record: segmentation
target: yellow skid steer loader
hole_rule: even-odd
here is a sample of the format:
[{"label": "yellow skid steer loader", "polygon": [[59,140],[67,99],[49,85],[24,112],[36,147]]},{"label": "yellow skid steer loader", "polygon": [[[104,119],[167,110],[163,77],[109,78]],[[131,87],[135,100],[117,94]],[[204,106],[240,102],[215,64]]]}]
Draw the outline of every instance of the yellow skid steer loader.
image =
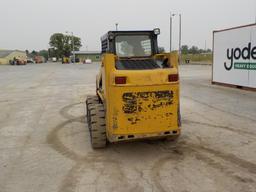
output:
[{"label": "yellow skid steer loader", "polygon": [[104,148],[107,142],[116,142],[149,138],[167,138],[176,139],[180,134],[180,121],[179,86],[178,63],[178,52],[160,54],[158,49],[157,38],[160,33],[160,29],[155,29],[151,31],[110,31],[101,38],[102,52],[102,61],[99,73],[96,80],[96,95],[88,97],[86,101],[87,115],[87,121],[91,138],[91,143],[93,148]]}]

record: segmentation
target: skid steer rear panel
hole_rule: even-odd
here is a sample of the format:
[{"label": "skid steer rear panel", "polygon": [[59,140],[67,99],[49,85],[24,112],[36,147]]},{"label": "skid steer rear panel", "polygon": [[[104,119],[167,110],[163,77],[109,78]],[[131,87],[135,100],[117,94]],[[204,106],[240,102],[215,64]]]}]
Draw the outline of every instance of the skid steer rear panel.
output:
[{"label": "skid steer rear panel", "polygon": [[126,136],[131,138],[157,136],[161,136],[168,135],[173,133],[177,134],[179,130],[178,129],[178,92],[177,87],[172,87],[172,89],[167,85],[163,86],[155,86],[144,88],[146,87],[119,87],[113,89],[114,94],[109,102],[111,106],[108,111],[108,115],[113,118],[109,118],[109,139],[112,141],[117,141],[121,139],[126,139]]},{"label": "skid steer rear panel", "polygon": [[[179,80],[173,81],[170,82],[169,75],[178,75],[178,69],[177,62],[178,60],[177,53],[166,55],[169,59],[169,62],[172,63],[172,67],[158,69],[136,70],[117,70],[116,65],[118,58],[112,54],[103,54],[102,71],[102,87],[98,93],[102,99],[106,112],[106,131],[107,137],[110,142],[114,142],[145,138],[149,138],[178,136],[180,134],[179,119]],[[125,77],[126,80],[124,84],[116,84],[115,79],[117,77]]]}]

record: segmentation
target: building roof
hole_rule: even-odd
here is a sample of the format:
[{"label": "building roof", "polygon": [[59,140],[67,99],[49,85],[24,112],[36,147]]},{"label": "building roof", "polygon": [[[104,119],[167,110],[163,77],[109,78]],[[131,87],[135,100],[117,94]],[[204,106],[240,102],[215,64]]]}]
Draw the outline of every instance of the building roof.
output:
[{"label": "building roof", "polygon": [[0,50],[0,58],[2,58],[6,57],[12,53],[15,52],[22,52],[26,53],[24,51],[14,50]]},{"label": "building roof", "polygon": [[[101,51],[74,51],[75,54],[101,54]],[[72,53],[73,55],[73,50]]]},{"label": "building roof", "polygon": [[9,55],[14,51],[12,50],[0,50],[0,58],[3,58]]}]

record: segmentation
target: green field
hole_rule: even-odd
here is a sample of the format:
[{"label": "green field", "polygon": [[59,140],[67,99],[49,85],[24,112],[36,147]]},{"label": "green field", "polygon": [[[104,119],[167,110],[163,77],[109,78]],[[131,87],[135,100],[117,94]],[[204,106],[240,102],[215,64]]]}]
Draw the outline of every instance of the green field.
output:
[{"label": "green field", "polygon": [[191,63],[197,63],[208,64],[212,64],[212,54],[184,54],[183,56],[182,54],[182,59],[183,63],[187,63],[184,61],[189,60],[190,62]]}]

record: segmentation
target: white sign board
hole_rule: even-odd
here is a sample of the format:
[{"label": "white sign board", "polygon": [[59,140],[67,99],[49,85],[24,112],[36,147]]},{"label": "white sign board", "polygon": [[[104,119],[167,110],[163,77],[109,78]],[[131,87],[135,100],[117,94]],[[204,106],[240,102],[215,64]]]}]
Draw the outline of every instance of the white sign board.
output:
[{"label": "white sign board", "polygon": [[213,44],[213,72],[212,81],[215,82],[228,84],[247,87],[256,88],[256,25],[247,25],[249,26],[240,27],[219,31],[215,31],[213,34],[214,41]]}]

